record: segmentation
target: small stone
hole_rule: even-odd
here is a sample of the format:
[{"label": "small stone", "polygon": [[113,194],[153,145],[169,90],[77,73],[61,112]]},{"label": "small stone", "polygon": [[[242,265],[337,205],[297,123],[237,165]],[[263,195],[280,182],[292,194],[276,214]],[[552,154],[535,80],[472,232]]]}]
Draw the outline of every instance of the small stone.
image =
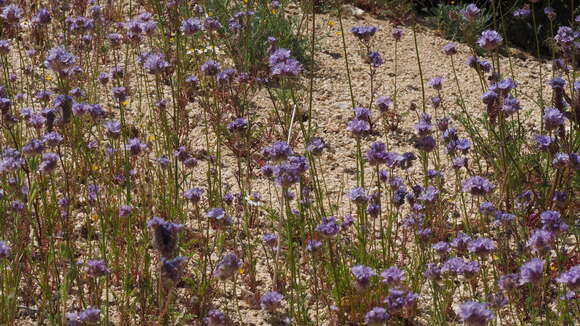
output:
[{"label": "small stone", "polygon": [[356,18],[360,19],[364,16],[365,12],[365,11],[359,8],[352,5],[346,4],[348,5],[343,5],[341,8],[342,14],[348,17],[348,16],[352,16]]}]

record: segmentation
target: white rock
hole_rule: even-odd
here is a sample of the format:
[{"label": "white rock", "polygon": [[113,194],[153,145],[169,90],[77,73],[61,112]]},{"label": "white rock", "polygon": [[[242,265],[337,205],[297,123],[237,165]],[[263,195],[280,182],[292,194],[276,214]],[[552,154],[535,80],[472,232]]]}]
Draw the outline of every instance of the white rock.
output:
[{"label": "white rock", "polygon": [[352,16],[356,18],[362,18],[365,13],[365,11],[359,8],[349,4],[345,5],[344,4],[341,8],[342,12],[343,15],[348,16]]}]

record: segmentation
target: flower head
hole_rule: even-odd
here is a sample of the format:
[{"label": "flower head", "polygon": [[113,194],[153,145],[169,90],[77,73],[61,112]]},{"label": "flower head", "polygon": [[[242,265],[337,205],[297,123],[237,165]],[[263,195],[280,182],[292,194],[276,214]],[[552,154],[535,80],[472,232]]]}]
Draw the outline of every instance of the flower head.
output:
[{"label": "flower head", "polygon": [[263,309],[268,311],[273,312],[281,305],[281,302],[284,298],[284,296],[278,292],[274,291],[272,291],[265,293],[260,299],[260,304],[262,308]]},{"label": "flower head", "polygon": [[390,286],[397,286],[401,285],[404,280],[406,279],[405,272],[397,267],[395,265],[384,270],[380,275],[383,279],[380,281]]},{"label": "flower head", "polygon": [[380,326],[385,324],[386,322],[390,317],[385,308],[379,307],[375,307],[365,314],[365,316],[364,321],[366,325],[375,326]]},{"label": "flower head", "polygon": [[544,274],[544,269],[545,261],[541,259],[537,258],[532,258],[531,260],[523,264],[520,268],[520,274],[519,272],[520,280],[520,284],[525,284],[529,283],[536,284],[542,281]]},{"label": "flower head", "polygon": [[108,275],[110,271],[103,260],[89,260],[87,263],[87,272],[91,277],[95,277],[95,278]]},{"label": "flower head", "polygon": [[352,266],[351,271],[355,280],[355,285],[357,289],[362,290],[367,289],[370,284],[371,278],[375,276],[376,272],[371,268],[367,266],[361,265],[357,265],[353,267]]},{"label": "flower head", "polygon": [[468,192],[475,196],[481,196],[486,194],[492,191],[496,187],[489,180],[483,177],[479,176],[473,176],[464,181],[463,186],[463,191]]},{"label": "flower head", "polygon": [[222,259],[217,265],[214,271],[213,276],[218,278],[221,280],[225,280],[234,276],[236,272],[240,269],[241,263],[237,256],[234,252],[229,252],[231,253],[226,254]]},{"label": "flower head", "polygon": [[177,248],[177,232],[183,228],[183,224],[175,224],[164,220],[159,217],[154,217],[148,221],[147,225],[153,232],[153,243],[157,250],[159,250],[163,257],[169,258],[173,256]]},{"label": "flower head", "polygon": [[562,273],[556,278],[556,282],[565,284],[573,291],[579,291],[580,289],[580,265],[577,265],[572,267],[567,271]]},{"label": "flower head", "polygon": [[478,40],[477,43],[478,45],[486,50],[491,51],[495,49],[500,45],[502,44],[503,40],[502,36],[496,31],[492,30],[486,30],[482,32],[481,36]]},{"label": "flower head", "polygon": [[486,304],[481,304],[483,303],[469,301],[462,304],[459,307],[458,315],[466,326],[482,326],[486,325],[488,321],[492,320],[494,318],[494,314],[488,309]]},{"label": "flower head", "polygon": [[370,41],[370,40],[378,30],[378,28],[374,26],[356,26],[351,28],[351,33],[356,36],[359,40],[366,42]]}]

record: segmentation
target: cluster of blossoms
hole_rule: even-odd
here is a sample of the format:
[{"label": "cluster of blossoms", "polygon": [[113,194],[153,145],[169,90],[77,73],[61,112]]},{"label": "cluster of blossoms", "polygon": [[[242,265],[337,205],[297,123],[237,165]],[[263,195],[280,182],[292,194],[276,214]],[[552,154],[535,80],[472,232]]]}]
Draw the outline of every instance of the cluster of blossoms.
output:
[{"label": "cluster of blossoms", "polygon": [[297,76],[301,73],[302,69],[301,65],[296,59],[292,58],[289,50],[282,48],[278,48],[272,53],[268,59],[268,63],[270,68],[270,72],[273,77],[292,77]]},{"label": "cluster of blossoms", "polygon": [[278,141],[271,146],[263,149],[262,154],[271,162],[275,165],[264,165],[261,169],[263,175],[274,180],[276,183],[284,189],[287,189],[295,183],[299,182],[305,172],[309,169],[309,165],[305,157],[296,155],[287,143],[283,141]]}]

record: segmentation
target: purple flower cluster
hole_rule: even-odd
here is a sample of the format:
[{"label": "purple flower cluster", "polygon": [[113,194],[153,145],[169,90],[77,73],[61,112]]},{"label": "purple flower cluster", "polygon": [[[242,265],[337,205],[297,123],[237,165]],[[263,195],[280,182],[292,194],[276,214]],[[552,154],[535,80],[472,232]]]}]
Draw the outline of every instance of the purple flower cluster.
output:
[{"label": "purple flower cluster", "polygon": [[268,59],[270,70],[271,75],[275,77],[292,77],[297,76],[302,72],[302,67],[300,63],[295,59],[291,57],[290,50],[282,48],[278,48],[272,53]]}]

